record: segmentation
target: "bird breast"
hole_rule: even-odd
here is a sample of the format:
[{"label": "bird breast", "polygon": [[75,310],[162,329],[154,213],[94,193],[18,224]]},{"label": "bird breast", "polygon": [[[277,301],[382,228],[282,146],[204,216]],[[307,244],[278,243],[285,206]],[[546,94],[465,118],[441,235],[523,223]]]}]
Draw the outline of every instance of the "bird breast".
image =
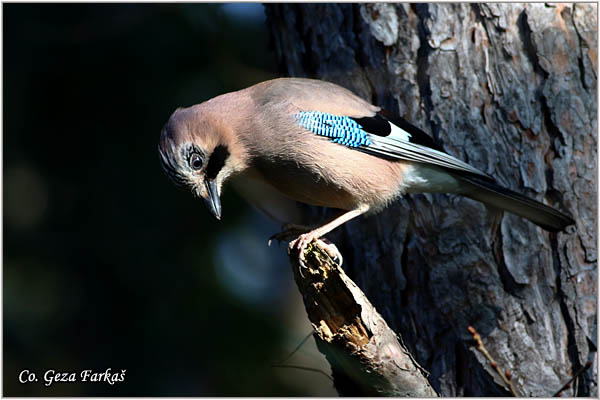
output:
[{"label": "bird breast", "polygon": [[376,211],[384,207],[404,192],[403,173],[412,167],[401,161],[389,161],[351,149],[339,144],[333,143],[326,138],[305,132],[298,132],[291,141],[289,137],[278,140],[289,140],[288,144],[280,143],[262,151],[259,156],[254,158],[251,165],[267,183],[289,198],[308,204],[348,210],[355,209],[360,206],[368,205],[371,211]]}]

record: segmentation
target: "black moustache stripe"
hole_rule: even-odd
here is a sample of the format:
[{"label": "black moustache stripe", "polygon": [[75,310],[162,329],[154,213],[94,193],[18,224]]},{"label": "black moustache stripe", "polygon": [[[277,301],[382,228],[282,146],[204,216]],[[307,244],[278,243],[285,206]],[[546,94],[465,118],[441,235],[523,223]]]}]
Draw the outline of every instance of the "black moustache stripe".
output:
[{"label": "black moustache stripe", "polygon": [[230,154],[227,147],[223,145],[217,145],[214,150],[210,157],[208,164],[206,168],[206,178],[210,180],[214,180],[220,171],[223,167]]}]

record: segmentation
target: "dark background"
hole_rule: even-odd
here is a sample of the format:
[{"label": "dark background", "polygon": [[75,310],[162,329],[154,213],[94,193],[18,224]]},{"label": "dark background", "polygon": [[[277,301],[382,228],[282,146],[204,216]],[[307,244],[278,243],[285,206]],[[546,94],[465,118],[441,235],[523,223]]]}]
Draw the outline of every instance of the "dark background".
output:
[{"label": "dark background", "polygon": [[[266,239],[280,228],[251,210],[230,189],[223,197],[223,221],[217,222],[191,194],[177,189],[162,172],[156,151],[160,130],[175,107],[193,105],[215,96],[278,76],[261,4],[77,5],[3,4],[3,392],[4,396],[139,395],[175,396],[180,395],[332,395],[331,381],[317,373],[271,366],[287,356],[310,330],[282,247],[266,248]],[[126,369],[125,381],[112,386],[106,383],[56,383],[49,387],[43,385],[44,371],[77,372],[88,369],[101,373],[108,368],[115,372]],[[328,369],[310,340],[287,364]],[[25,368],[37,374],[38,383],[19,384],[18,375]]]}]

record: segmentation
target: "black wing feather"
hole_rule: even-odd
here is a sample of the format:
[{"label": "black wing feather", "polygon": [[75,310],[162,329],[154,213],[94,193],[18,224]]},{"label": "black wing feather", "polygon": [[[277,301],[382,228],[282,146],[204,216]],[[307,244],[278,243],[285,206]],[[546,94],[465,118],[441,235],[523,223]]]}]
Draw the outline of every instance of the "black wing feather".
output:
[{"label": "black wing feather", "polygon": [[367,132],[379,136],[388,136],[391,132],[391,127],[387,119],[383,117],[379,112],[375,116],[371,117],[355,118],[351,118],[356,122]]},{"label": "black wing feather", "polygon": [[[400,159],[435,165],[449,169],[460,175],[475,176],[490,182],[495,182],[494,178],[446,153],[429,135],[409,122],[386,111],[382,110],[372,117],[353,118],[371,137],[371,146],[361,146],[358,150],[380,157],[395,159]],[[391,136],[392,128],[390,123],[410,134],[409,140],[400,140],[396,137]]]},{"label": "black wing feather", "polygon": [[402,129],[411,134],[411,142],[431,148],[440,151],[444,152],[443,148],[437,143],[424,131],[408,122],[408,121],[401,117],[397,116],[386,110],[381,110],[378,114],[390,122]]}]

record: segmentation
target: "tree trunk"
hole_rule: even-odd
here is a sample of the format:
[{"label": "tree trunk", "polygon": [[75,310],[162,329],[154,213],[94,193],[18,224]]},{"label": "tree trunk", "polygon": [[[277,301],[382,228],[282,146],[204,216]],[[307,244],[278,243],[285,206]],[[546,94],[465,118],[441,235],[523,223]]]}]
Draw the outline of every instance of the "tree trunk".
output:
[{"label": "tree trunk", "polygon": [[[441,396],[488,396],[509,394],[484,357],[475,348],[467,326],[476,327],[487,349],[502,368],[511,370],[516,391],[522,396],[550,396],[595,355],[596,332],[597,110],[597,6],[593,4],[546,5],[542,4],[269,4],[265,6],[276,53],[285,75],[317,78],[339,83],[373,103],[395,112],[431,134],[449,153],[496,177],[499,183],[573,215],[577,225],[557,234],[549,233],[520,218],[456,195],[413,195],[405,197],[377,215],[352,221],[328,235],[344,255],[344,270],[354,280],[394,331],[401,335],[418,363],[430,372],[429,382]],[[596,396],[596,361],[563,394],[582,396]],[[314,218],[319,210],[309,209]]]}]

